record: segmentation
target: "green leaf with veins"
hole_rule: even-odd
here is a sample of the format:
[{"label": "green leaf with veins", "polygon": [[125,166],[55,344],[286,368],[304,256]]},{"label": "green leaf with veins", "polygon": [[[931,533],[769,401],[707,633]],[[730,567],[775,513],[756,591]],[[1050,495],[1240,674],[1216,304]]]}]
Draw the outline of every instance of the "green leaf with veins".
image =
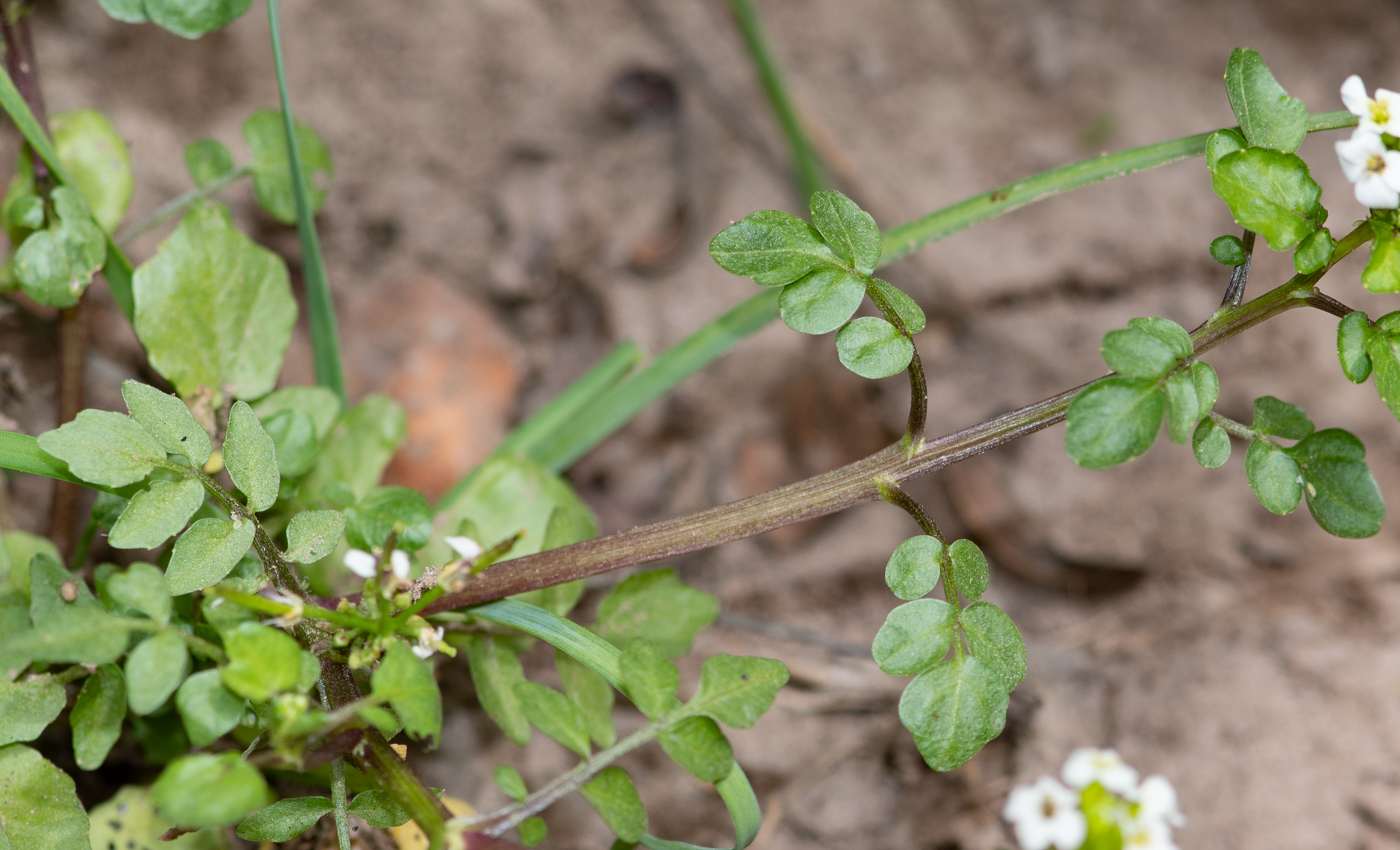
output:
[{"label": "green leaf with veins", "polygon": [[308,415],[298,410],[284,410],[263,421],[263,426],[273,442],[280,478],[295,478],[305,473],[313,466],[320,451],[320,444],[315,432],[315,424]]},{"label": "green leaf with veins", "polygon": [[1324,227],[1304,238],[1296,250],[1293,259],[1295,270],[1300,274],[1310,274],[1324,268],[1331,259],[1335,244],[1328,230]]},{"label": "green leaf with veins", "polygon": [[334,808],[330,798],[312,796],[282,799],[254,813],[242,821],[236,831],[238,837],[247,841],[286,842],[314,826],[323,816],[332,812]]},{"label": "green leaf with veins", "polygon": [[689,652],[696,634],[715,620],[718,615],[718,604],[714,597],[681,582],[672,569],[660,569],[635,574],[627,578],[605,596],[599,605],[594,629],[599,635],[620,648],[637,638],[644,638],[667,658],[676,658]]},{"label": "green leaf with veins", "polygon": [[846,324],[837,334],[836,341],[840,362],[851,371],[865,378],[878,379],[897,375],[909,366],[914,354],[914,347],[911,341],[900,333],[896,327],[880,317],[860,317]]},{"label": "green leaf with veins", "polygon": [[89,847],[89,820],[75,792],[74,782],[63,770],[46,760],[35,750],[19,744],[0,747],[0,822],[13,850],[71,850]]},{"label": "green leaf with veins", "polygon": [[709,244],[709,253],[716,263],[731,273],[752,279],[761,286],[787,285],[821,266],[841,267],[840,259],[823,241],[819,232],[805,221],[788,213],[775,210],[753,212],[743,220],[718,233]]},{"label": "green leaf with veins", "polygon": [[48,553],[40,552],[30,560],[30,615],[37,626],[52,614],[71,609],[104,612],[104,608],[91,591],[85,581],[68,570]]},{"label": "green leaf with veins", "polygon": [[1355,436],[1342,429],[1327,429],[1308,436],[1288,451],[1300,469],[1303,480],[1303,489],[1309,509],[1316,521],[1329,533],[1342,538],[1363,538],[1373,536],[1379,532],[1385,511],[1382,495],[1366,463],[1364,446]]},{"label": "green leaf with veins", "polygon": [[133,714],[140,715],[151,714],[162,706],[176,690],[189,672],[189,655],[184,643],[174,632],[165,631],[150,636],[137,645],[129,654],[124,667],[124,673],[127,683],[128,706]]},{"label": "green leaf with veins", "polygon": [[968,644],[970,654],[997,674],[1009,692],[1024,678],[1027,668],[1027,657],[1023,639],[1011,618],[997,606],[983,600],[970,605],[961,612],[958,620]]},{"label": "green leaf with veins", "polygon": [[623,650],[619,659],[621,690],[648,719],[656,720],[669,713],[680,705],[675,695],[679,684],[679,672],[675,665],[646,640],[638,638],[631,641]]},{"label": "green leaf with veins", "polygon": [[150,790],[158,812],[178,826],[186,828],[232,824],[265,804],[268,791],[267,784],[258,769],[242,759],[236,750],[219,754],[197,754],[184,756],[168,764]]},{"label": "green leaf with veins", "polygon": [[55,430],[40,435],[38,441],[41,449],[67,463],[70,471],[84,481],[108,487],[121,487],[142,480],[157,466],[166,462],[166,453],[160,444],[140,425],[127,416],[110,411],[84,410],[72,421]]},{"label": "green leaf with veins", "polygon": [[1271,396],[1256,398],[1253,405],[1253,418],[1252,429],[1261,434],[1279,437],[1292,440],[1300,440],[1313,433],[1315,427],[1305,412],[1297,406]]},{"label": "green leaf with veins", "polygon": [[410,487],[378,487],[346,510],[346,539],[351,546],[367,550],[383,545],[398,526],[403,526],[396,537],[396,547],[410,552],[417,551],[427,544],[433,532],[433,514],[424,495]]},{"label": "green leaf with veins", "polygon": [[1211,242],[1209,249],[1212,258],[1222,265],[1231,266],[1239,266],[1245,262],[1246,256],[1242,241],[1239,237],[1232,235],[1221,235]]},{"label": "green leaf with veins", "polygon": [[1219,381],[1218,376],[1213,367],[1203,361],[1192,361],[1190,369],[1190,373],[1197,400],[1198,415],[1203,418],[1212,410],[1219,395]]},{"label": "green leaf with veins", "polygon": [[410,737],[419,740],[428,739],[430,748],[436,748],[442,729],[442,700],[431,666],[423,659],[418,658],[407,645],[401,642],[390,643],[371,679],[372,693],[377,697],[386,698]]},{"label": "green leaf with veins", "polygon": [[169,621],[171,615],[173,600],[166,586],[163,573],[153,564],[138,562],[132,564],[126,571],[114,573],[106,582],[107,594],[119,605],[141,612],[162,625]]},{"label": "green leaf with veins", "polygon": [[866,286],[864,278],[841,269],[833,268],[821,268],[784,287],[779,295],[780,314],[789,328],[802,333],[820,335],[835,331],[851,318],[864,299]]},{"label": "green leaf with veins", "polygon": [[1378,328],[1366,330],[1365,349],[1373,368],[1374,384],[1378,394],[1396,417],[1400,420],[1400,332],[1388,330],[1384,323],[1388,319],[1400,318],[1400,311],[1381,317],[1377,322]]},{"label": "green leaf with veins", "polygon": [[279,473],[273,441],[263,428],[256,415],[247,403],[238,400],[232,407],[223,448],[223,458],[230,476],[238,490],[247,498],[249,509],[256,513],[265,510],[275,504],[280,484]]},{"label": "green leaf with veins", "polygon": [[544,734],[583,758],[588,758],[590,751],[587,719],[577,705],[565,695],[551,688],[527,680],[516,683],[514,690],[527,719]]},{"label": "green leaf with veins", "polygon": [[1231,450],[1230,438],[1225,429],[1208,417],[1198,425],[1192,437],[1192,448],[1194,456],[1200,465],[1209,469],[1219,468],[1228,460]]},{"label": "green leaf with veins", "polygon": [[52,191],[52,197],[57,219],[46,228],[33,233],[20,245],[13,258],[15,274],[25,294],[35,301],[48,307],[63,308],[73,306],[106,259],[106,238],[102,230],[93,220],[85,200],[77,189],[60,185]]},{"label": "green leaf with veins", "polygon": [[295,639],[280,630],[252,622],[245,622],[221,634],[229,663],[220,668],[221,681],[233,693],[256,702],[265,702],[275,694],[294,690],[300,682],[301,664],[301,651]]},{"label": "green leaf with veins", "polygon": [[[331,429],[315,465],[300,482],[301,490],[308,501],[320,500],[327,485],[337,482],[349,488],[356,500],[367,495],[378,482],[390,459],[407,435],[407,417],[402,407],[392,399],[380,394],[369,394],[343,414]],[[435,563],[442,563],[450,556],[445,545],[441,553],[433,552],[431,556]]]},{"label": "green leaf with veins", "polygon": [[1008,694],[1002,679],[989,667],[974,657],[956,656],[917,676],[906,688],[899,703],[900,720],[913,734],[916,745],[928,765],[935,770],[946,771],[964,764],[1004,728]]},{"label": "green leaf with veins", "polygon": [[947,654],[954,638],[955,610],[949,603],[934,599],[918,599],[895,608],[877,633],[872,646],[872,657],[882,670],[891,676],[913,676],[932,668]]},{"label": "green leaf with veins", "polygon": [[1285,515],[1296,509],[1302,497],[1303,490],[1299,468],[1288,452],[1269,441],[1261,438],[1252,440],[1246,454],[1246,467],[1247,479],[1259,502],[1271,513]]},{"label": "green leaf with veins", "polygon": [[307,564],[315,562],[330,555],[336,548],[346,525],[346,517],[342,512],[331,510],[300,512],[293,516],[287,528],[288,549],[286,556],[291,562]]},{"label": "green leaf with veins", "polygon": [[962,596],[972,600],[979,599],[988,586],[988,563],[983,553],[973,541],[966,539],[960,539],[951,544],[949,551],[954,580],[957,586],[957,590]]},{"label": "green leaf with veins", "polygon": [[186,457],[194,466],[203,466],[209,459],[212,453],[209,435],[198,422],[185,404],[177,397],[133,380],[125,380],[122,385],[121,392],[132,418],[144,428],[166,452]]},{"label": "green leaf with veins", "polygon": [[112,547],[126,549],[154,549],[182,530],[193,514],[205,503],[205,489],[197,479],[183,479],[178,481],[154,480],[148,488],[134,495],[112,529],[108,539]]},{"label": "green leaf with veins", "polygon": [[1146,452],[1152,445],[1160,428],[1165,408],[1165,394],[1156,380],[1124,377],[1110,377],[1096,382],[1079,394],[1068,408],[1065,442],[1068,455],[1079,466],[1091,469],[1103,469],[1123,463]]},{"label": "green leaf with veins", "polygon": [[226,211],[214,204],[192,209],[160,247],[156,256],[134,271],[135,330],[146,348],[152,367],[173,383],[181,396],[188,397],[205,387],[218,393],[229,392],[236,398],[256,398],[273,389],[297,314],[287,269],[279,256],[259,246],[232,226]]},{"label": "green leaf with veins", "polygon": [[68,606],[48,613],[30,630],[13,635],[6,642],[5,650],[7,654],[26,657],[33,661],[59,663],[105,664],[114,661],[125,652],[132,622],[85,606]]},{"label": "green leaf with veins", "polygon": [[517,802],[523,802],[527,799],[529,792],[523,778],[516,769],[507,765],[498,765],[493,772],[493,779],[500,789],[509,797]]},{"label": "green leaf with veins", "polygon": [[64,687],[48,673],[15,682],[0,680],[0,746],[18,742],[25,742],[35,740],[44,730],[63,710],[66,700]]},{"label": "green leaf with veins", "polygon": [[151,21],[173,33],[187,39],[195,39],[206,33],[223,28],[247,12],[251,5],[251,0],[144,0],[144,8]]},{"label": "green leaf with veins", "polygon": [[[1247,148],[1248,144],[1243,135],[1234,129],[1223,129],[1215,132],[1207,139],[1206,153],[1207,167],[1209,171],[1213,172],[1221,159],[1228,154]],[[1240,262],[1243,263],[1243,251],[1241,245]],[[1234,265],[1239,263],[1230,263]]]},{"label": "green leaf with veins", "polygon": [[206,747],[239,725],[247,712],[244,700],[225,688],[219,669],[208,669],[191,674],[176,691],[175,704],[191,743],[197,747]]},{"label": "green leaf with veins", "polygon": [[924,329],[927,323],[925,314],[916,302],[902,291],[885,281],[873,277],[870,281],[870,288],[882,297],[911,334],[918,333]]},{"label": "green leaf with veins", "polygon": [[842,193],[834,190],[825,190],[812,194],[809,205],[813,223],[827,244],[843,259],[852,264],[863,276],[872,274],[879,262],[882,251],[880,231],[872,217]]},{"label": "green leaf with veins", "polygon": [[1103,338],[1100,349],[1103,357],[1110,369],[1122,375],[1134,378],[1156,379],[1164,375],[1176,366],[1177,356],[1168,343],[1140,329],[1127,328],[1108,332]]},{"label": "green leaf with veins", "polygon": [[786,666],[774,659],[720,654],[706,659],[702,666],[700,683],[694,696],[686,706],[687,713],[705,714],[733,728],[750,728],[768,710],[781,687],[787,683],[789,675]]},{"label": "green leaf with veins", "polygon": [[1198,395],[1191,371],[1179,371],[1168,377],[1164,387],[1167,401],[1166,414],[1169,439],[1175,443],[1183,445],[1189,442],[1196,426],[1201,418]]},{"label": "green leaf with veins", "polygon": [[645,809],[639,795],[628,774],[621,767],[611,766],[600,771],[596,777],[578,790],[622,842],[635,844],[641,840],[647,829],[648,823]]},{"label": "green leaf with veins", "polygon": [[[275,110],[260,110],[249,117],[243,124],[242,132],[252,152],[252,169],[255,199],[266,212],[284,224],[296,224],[296,204],[291,180],[285,129],[282,114]],[[309,203],[313,214],[319,211],[325,203],[330,183],[334,175],[334,165],[329,151],[317,133],[304,123],[296,121],[296,140],[303,170],[306,177]]]},{"label": "green leaf with veins", "polygon": [[212,518],[196,520],[176,541],[165,575],[170,594],[176,596],[202,589],[217,583],[230,573],[253,544],[256,526],[252,520],[235,521]]},{"label": "green leaf with veins", "polygon": [[184,150],[184,159],[187,169],[196,185],[202,187],[230,175],[236,168],[232,155],[228,147],[215,139],[202,139],[188,144]]},{"label": "green leaf with veins", "polygon": [[284,411],[296,411],[309,417],[313,423],[316,437],[320,441],[327,438],[340,417],[342,405],[338,396],[328,388],[317,386],[290,386],[276,390],[250,404],[266,427],[270,418]]},{"label": "green leaf with veins", "polygon": [[119,738],[127,709],[125,681],[120,669],[114,664],[102,664],[85,679],[70,715],[73,749],[76,762],[80,769],[90,771],[100,767]]},{"label": "green leaf with veins", "polygon": [[734,764],[732,748],[716,722],[708,716],[691,716],[663,729],[658,740],[666,754],[698,779],[705,782],[716,783],[730,774]]},{"label": "green leaf with veins", "polygon": [[505,638],[481,634],[468,635],[468,658],[470,674],[481,705],[488,715],[514,743],[522,747],[529,743],[531,736],[531,727],[514,692],[514,685],[524,680],[523,670],[517,654]]},{"label": "green leaf with veins", "polygon": [[1294,154],[1253,147],[1229,154],[1220,160],[1212,176],[1212,189],[1229,207],[1236,223],[1265,237],[1272,249],[1280,251],[1292,248],[1323,225],[1328,213],[1320,204],[1321,188],[1311,177],[1306,163]]},{"label": "green leaf with veins", "polygon": [[920,535],[905,540],[898,545],[887,563],[884,580],[897,597],[907,601],[922,598],[937,585],[941,574],[941,559],[943,555],[943,547],[936,537]]},{"label": "green leaf with veins", "polygon": [[374,789],[357,794],[349,803],[348,810],[364,820],[376,829],[385,829],[403,825],[409,820],[409,815],[393,798],[389,793],[380,789]]},{"label": "green leaf with veins", "polygon": [[590,737],[598,748],[608,748],[617,740],[612,718],[612,710],[614,702],[613,690],[606,680],[561,650],[556,652],[556,667],[565,692],[584,714]]},{"label": "green leaf with veins", "polygon": [[1362,283],[1368,291],[1376,293],[1400,292],[1400,240],[1396,239],[1397,234],[1395,228],[1387,222],[1377,219],[1371,219],[1371,225],[1374,236],[1370,258],[1361,275]]},{"label": "green leaf with veins", "polygon": [[1251,146],[1267,148],[1287,154],[1296,150],[1306,136],[1308,111],[1302,101],[1292,97],[1279,85],[1258,52],[1251,49],[1236,48],[1229,57],[1225,78],[1227,92],[1232,108],[1245,137]]},{"label": "green leaf with veins", "polygon": [[1339,324],[1337,339],[1338,354],[1342,369],[1348,380],[1359,384],[1364,382],[1371,374],[1372,364],[1367,348],[1368,339],[1371,334],[1368,315],[1360,311],[1354,311],[1345,315]]},{"label": "green leaf with veins", "polygon": [[1128,327],[1148,334],[1160,340],[1167,345],[1178,360],[1190,357],[1193,352],[1193,344],[1189,333],[1177,323],[1165,318],[1155,317],[1139,317],[1129,320]]},{"label": "green leaf with veins", "polygon": [[129,155],[125,142],[111,122],[100,112],[88,108],[56,113],[50,116],[50,132],[55,151],[71,177],[74,186],[82,193],[97,223],[106,231],[113,231],[121,221],[131,201],[134,185]]}]

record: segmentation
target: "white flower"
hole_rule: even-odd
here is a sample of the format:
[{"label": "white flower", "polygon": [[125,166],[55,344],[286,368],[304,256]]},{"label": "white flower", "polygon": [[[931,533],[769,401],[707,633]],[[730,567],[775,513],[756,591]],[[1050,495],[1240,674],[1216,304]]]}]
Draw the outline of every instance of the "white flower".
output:
[{"label": "white flower", "polygon": [[372,578],[377,574],[378,564],[378,559],[370,553],[362,550],[352,548],[344,555],[344,565],[354,573],[359,576],[366,579]]},{"label": "white flower", "polygon": [[413,653],[421,659],[427,659],[436,652],[444,634],[444,628],[439,626],[436,630],[430,627],[423,627],[419,632],[417,644],[411,647]]},{"label": "white flower", "polygon": [[1172,838],[1170,826],[1160,820],[1148,822],[1139,819],[1120,826],[1123,850],[1179,850]]},{"label": "white flower", "polygon": [[402,550],[396,549],[391,554],[390,559],[392,571],[396,578],[403,582],[409,579],[411,563],[408,554]]},{"label": "white flower", "polygon": [[1053,846],[1057,850],[1079,850],[1087,835],[1087,821],[1079,806],[1079,796],[1049,776],[1042,776],[1034,785],[1015,788],[1011,793],[1003,812],[1003,817],[1014,825],[1017,837],[1024,850],[1047,850]]},{"label": "white flower", "polygon": [[1071,788],[1082,789],[1096,782],[1106,790],[1123,797],[1130,797],[1137,789],[1138,775],[1136,770],[1127,765],[1113,749],[1101,750],[1089,748],[1082,748],[1073,752],[1063,767],[1062,778]]},{"label": "white flower", "polygon": [[1364,84],[1360,77],[1353,74],[1346,79],[1341,88],[1341,98],[1347,109],[1360,118],[1359,129],[1375,133],[1387,133],[1400,136],[1400,93],[1378,88],[1374,99],[1367,96]]},{"label": "white flower", "polygon": [[1358,127],[1349,140],[1336,142],[1336,150],[1344,173],[1349,181],[1355,184],[1355,194],[1358,201],[1371,209],[1395,209],[1400,204],[1400,152],[1387,150],[1379,135]]},{"label": "white flower", "polygon": [[479,557],[484,551],[483,547],[472,538],[464,536],[450,536],[444,538],[444,542],[456,552],[463,560],[472,560]]},{"label": "white flower", "polygon": [[266,594],[267,598],[274,602],[288,606],[289,610],[267,622],[267,624],[290,630],[303,619],[305,602],[297,597],[273,592]]},{"label": "white flower", "polygon": [[1174,827],[1182,827],[1186,820],[1179,810],[1177,796],[1173,786],[1166,777],[1159,775],[1152,775],[1143,780],[1137,791],[1136,800],[1138,807],[1136,817],[1137,823],[1158,822]]}]

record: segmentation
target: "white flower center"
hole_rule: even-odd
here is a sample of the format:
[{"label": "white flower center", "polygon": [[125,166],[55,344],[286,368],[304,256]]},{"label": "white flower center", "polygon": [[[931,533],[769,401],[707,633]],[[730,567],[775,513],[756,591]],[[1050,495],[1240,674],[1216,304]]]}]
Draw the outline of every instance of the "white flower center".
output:
[{"label": "white flower center", "polygon": [[1389,122],[1389,114],[1388,103],[1374,100],[1369,102],[1369,107],[1372,121],[1378,125],[1383,126]]},{"label": "white flower center", "polygon": [[1368,157],[1366,164],[1366,170],[1369,174],[1376,175],[1380,175],[1385,171],[1386,165],[1383,155],[1379,153],[1375,153]]}]

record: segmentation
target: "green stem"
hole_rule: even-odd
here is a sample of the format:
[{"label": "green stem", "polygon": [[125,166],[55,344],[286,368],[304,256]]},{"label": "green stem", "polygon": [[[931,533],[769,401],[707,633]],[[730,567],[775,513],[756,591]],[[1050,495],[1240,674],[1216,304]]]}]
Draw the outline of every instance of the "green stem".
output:
[{"label": "green stem", "polygon": [[1210,419],[1232,436],[1245,441],[1251,441],[1259,436],[1254,430],[1235,420],[1213,411],[1208,414]]},{"label": "green stem", "polygon": [[792,152],[794,167],[794,180],[804,207],[812,195],[826,187],[828,171],[803,128],[787,84],[751,0],[730,0],[730,11],[758,73],[762,86]]},{"label": "green stem", "polygon": [[337,758],[332,760],[331,766],[332,774],[332,799],[339,850],[351,850],[349,822],[344,763],[344,758]]},{"label": "green stem", "polygon": [[[219,585],[205,589],[205,593],[221,597],[250,610],[273,616],[284,616],[295,611],[295,607],[258,595],[235,590]],[[339,627],[358,630],[371,634],[378,633],[378,624],[368,619],[310,604],[303,604],[302,613],[304,617],[323,621]]]},{"label": "green stem", "polygon": [[269,25],[288,153],[291,182],[296,206],[298,231],[301,243],[308,318],[317,384],[329,388],[337,394],[344,406],[348,403],[333,305],[324,261],[309,200],[305,173],[297,140],[295,124],[290,104],[282,51],[277,0],[268,0]]},{"label": "green stem", "polygon": [[123,228],[113,237],[116,243],[125,245],[164,222],[181,214],[198,202],[212,197],[220,191],[238,180],[251,175],[252,171],[251,166],[245,165],[207,183],[173,198],[140,220]]},{"label": "green stem", "polygon": [[226,664],[228,660],[224,651],[218,646],[192,633],[177,629],[175,633],[186,645],[190,649],[201,654],[220,665]]},{"label": "green stem", "polygon": [[927,383],[924,369],[910,330],[897,311],[881,291],[872,284],[867,283],[866,292],[885,319],[889,322],[914,346],[911,361],[907,368],[911,390],[910,413],[902,442],[908,451],[914,452],[924,436],[927,414]]}]

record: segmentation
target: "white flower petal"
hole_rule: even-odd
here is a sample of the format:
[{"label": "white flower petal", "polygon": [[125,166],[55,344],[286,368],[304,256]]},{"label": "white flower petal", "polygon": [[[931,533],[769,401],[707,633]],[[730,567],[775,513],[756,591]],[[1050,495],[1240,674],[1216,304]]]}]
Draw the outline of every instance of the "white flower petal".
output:
[{"label": "white flower petal", "polygon": [[1381,106],[1385,112],[1388,120],[1377,124],[1378,130],[1394,135],[1400,135],[1400,94],[1386,89],[1377,89],[1376,93],[1375,102]]},{"label": "white flower petal", "polygon": [[370,553],[362,550],[351,548],[344,557],[344,565],[354,573],[359,576],[366,579],[374,577],[377,572],[378,560]]},{"label": "white flower petal", "polygon": [[1368,174],[1356,183],[1355,196],[1360,203],[1372,209],[1395,209],[1400,206],[1400,192],[1390,187],[1384,179],[1378,175]]},{"label": "white flower petal", "polygon": [[1125,764],[1116,751],[1084,748],[1073,752],[1063,768],[1062,777],[1070,787],[1083,789],[1096,781],[1107,790],[1121,796],[1131,795],[1137,787],[1138,772]]},{"label": "white flower petal", "polygon": [[435,651],[435,649],[431,647],[426,647],[419,645],[411,646],[411,651],[419,658],[425,660],[433,655]]},{"label": "white flower petal", "polygon": [[450,536],[444,538],[444,542],[450,547],[464,560],[471,560],[480,556],[484,551],[483,547],[475,540],[466,536]]},{"label": "white flower petal", "polygon": [[406,581],[409,579],[411,564],[408,554],[402,550],[395,549],[391,554],[390,558],[392,571],[397,578],[402,581]]},{"label": "white flower petal", "polygon": [[1363,80],[1357,75],[1353,74],[1348,77],[1341,86],[1341,99],[1347,109],[1354,114],[1364,118],[1369,115],[1369,109],[1370,99],[1367,95]]},{"label": "white flower petal", "polygon": [[1004,818],[1015,825],[1016,834],[1023,850],[1046,850],[1053,846],[1059,850],[1076,850],[1083,843],[1088,825],[1079,807],[1079,795],[1068,789],[1050,776],[1041,776],[1034,785],[1018,787],[1011,792],[1003,812]]},{"label": "white flower petal", "polygon": [[1152,775],[1143,780],[1138,790],[1139,806],[1136,817],[1139,823],[1163,822],[1175,828],[1185,825],[1185,819],[1179,810],[1177,794],[1171,783],[1166,777],[1159,775]]}]

